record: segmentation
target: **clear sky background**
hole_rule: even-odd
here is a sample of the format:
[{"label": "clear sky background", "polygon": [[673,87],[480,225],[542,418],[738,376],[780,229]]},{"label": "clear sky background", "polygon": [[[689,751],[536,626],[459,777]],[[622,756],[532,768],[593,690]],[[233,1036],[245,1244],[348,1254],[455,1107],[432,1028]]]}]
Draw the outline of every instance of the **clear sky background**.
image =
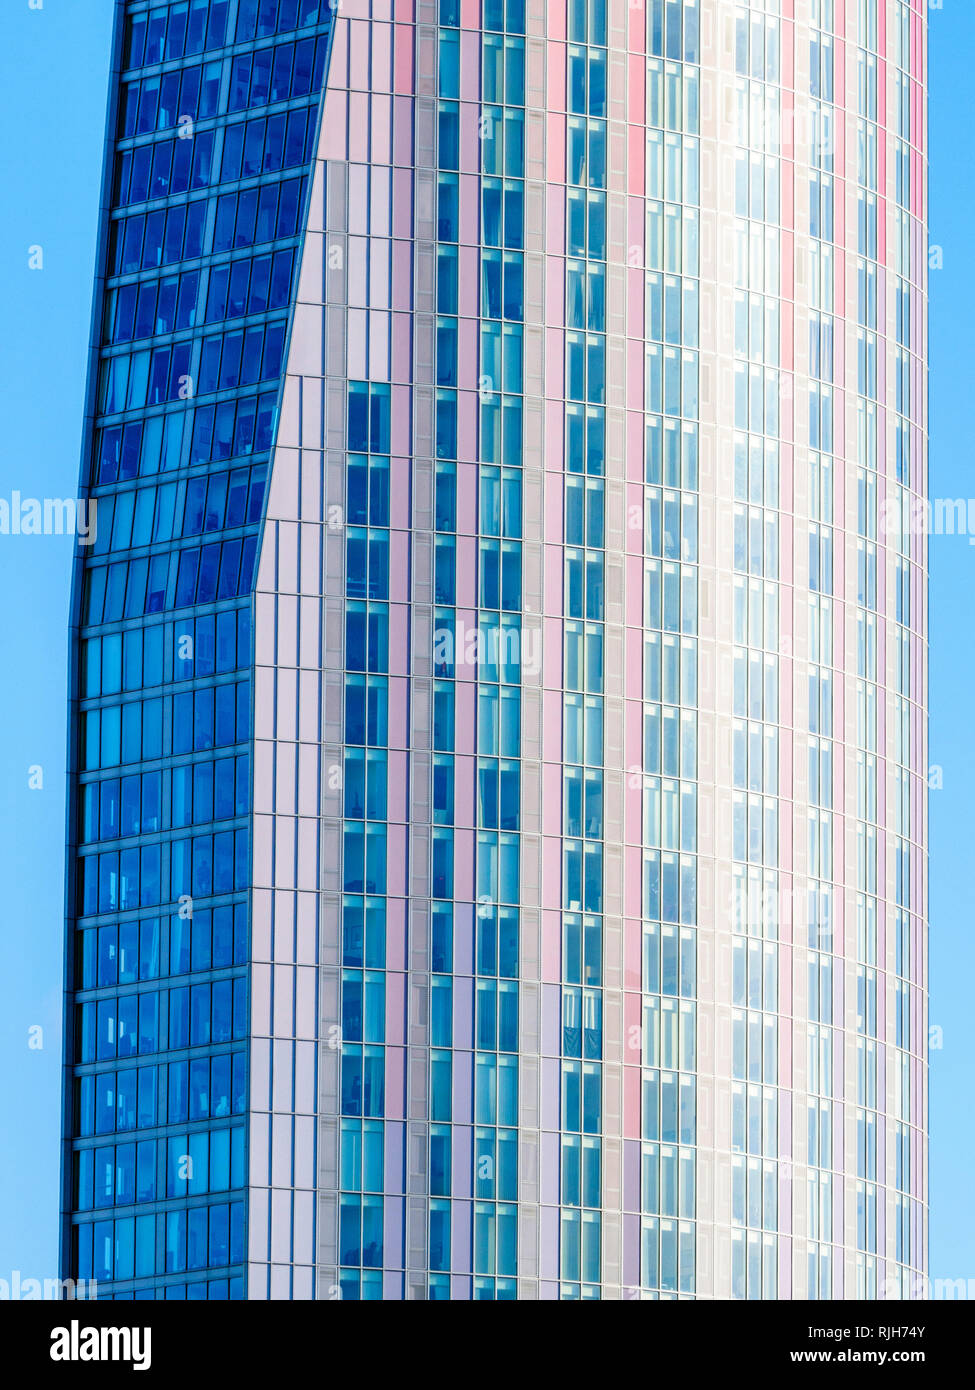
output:
[{"label": "clear sky background", "polygon": [[[39,10],[22,0],[0,3],[0,126],[3,131],[0,213],[0,496],[70,497],[76,495],[103,142],[112,0],[43,0]],[[0,1030],[0,1276],[52,1277],[57,1273],[67,621],[71,544],[65,537],[0,537]],[[931,762],[943,768],[943,787],[931,795],[931,1020],[944,1044],[931,1052],[931,1275],[975,1281],[975,1183],[971,1180],[975,1114],[975,949],[972,930],[975,865],[975,550],[962,536],[933,541],[931,599]],[[940,497],[974,497],[972,408],[975,395],[975,154],[975,1],[945,0],[930,14],[931,242],[943,248],[943,268],[931,274],[931,493]],[[29,270],[29,248],[43,250],[43,269]],[[29,768],[42,768],[43,787],[29,789]]]}]

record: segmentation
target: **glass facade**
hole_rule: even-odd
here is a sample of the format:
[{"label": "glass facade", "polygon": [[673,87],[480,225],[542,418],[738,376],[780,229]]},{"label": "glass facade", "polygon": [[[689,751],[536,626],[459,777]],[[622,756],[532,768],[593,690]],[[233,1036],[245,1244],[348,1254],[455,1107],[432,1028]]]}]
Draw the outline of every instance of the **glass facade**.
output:
[{"label": "glass facade", "polygon": [[330,10],[316,0],[120,5],[103,239],[103,280],[90,399],[90,452],[82,483],[95,509],[97,536],[77,566],[70,919],[66,1202],[71,1214],[64,1257],[74,1273],[118,1297],[235,1298],[244,1297],[248,999],[251,593],[279,388],[328,43]]},{"label": "glass facade", "polygon": [[86,478],[98,535],[77,566],[64,1263],[112,1297],[419,1299],[910,1298],[926,1261],[926,551],[909,522],[926,495],[925,12],[916,0],[395,0],[121,3]]}]

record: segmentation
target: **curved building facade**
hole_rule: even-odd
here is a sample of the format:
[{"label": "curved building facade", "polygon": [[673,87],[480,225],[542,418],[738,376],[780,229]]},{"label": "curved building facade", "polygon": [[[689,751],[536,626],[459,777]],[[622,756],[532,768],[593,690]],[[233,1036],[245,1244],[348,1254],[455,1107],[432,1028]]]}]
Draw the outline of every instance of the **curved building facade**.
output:
[{"label": "curved building facade", "polygon": [[196,0],[120,3],[85,476],[98,527],[76,568],[63,1269],[115,1297],[298,1299],[903,1298],[923,1293],[927,1242],[926,786],[926,462],[926,17],[920,0],[370,0]]}]

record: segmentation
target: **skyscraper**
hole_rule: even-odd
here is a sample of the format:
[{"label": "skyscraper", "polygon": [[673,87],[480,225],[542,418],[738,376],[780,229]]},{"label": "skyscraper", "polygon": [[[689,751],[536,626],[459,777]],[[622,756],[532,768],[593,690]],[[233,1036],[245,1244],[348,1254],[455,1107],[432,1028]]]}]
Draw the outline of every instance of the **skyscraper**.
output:
[{"label": "skyscraper", "polygon": [[63,1264],[111,1297],[327,1299],[868,1298],[915,1293],[926,1259],[926,536],[910,523],[926,493],[926,16],[918,0],[346,0],[119,0],[83,486],[98,532],[77,560],[71,726]]}]

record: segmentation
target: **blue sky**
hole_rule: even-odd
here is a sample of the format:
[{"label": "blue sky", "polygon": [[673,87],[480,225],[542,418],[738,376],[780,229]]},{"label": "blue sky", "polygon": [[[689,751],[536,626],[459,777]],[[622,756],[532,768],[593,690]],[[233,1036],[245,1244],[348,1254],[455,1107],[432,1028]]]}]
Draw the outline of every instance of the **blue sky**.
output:
[{"label": "blue sky", "polygon": [[[113,6],[109,0],[45,0],[42,10],[29,9],[27,0],[4,0],[0,14],[0,90],[5,128],[4,195],[0,226],[0,299],[7,329],[0,337],[0,403],[4,425],[0,447],[0,496],[76,497]],[[0,683],[0,880],[5,885],[3,923],[0,933],[0,1117],[0,1279],[16,1268],[29,1278],[56,1276],[59,1161],[67,624],[71,540],[55,536],[1,536],[0,541],[0,629],[4,668]],[[42,247],[43,269],[29,269],[29,247]],[[40,766],[43,786],[30,790],[28,768]]]},{"label": "blue sky", "polygon": [[[5,887],[0,949],[0,1117],[0,1278],[17,1268],[28,1278],[56,1274],[59,1148],[67,608],[71,546],[64,537],[0,537],[0,729],[0,879]],[[42,9],[29,9],[28,0],[4,0],[0,17],[0,88],[5,136],[4,204],[0,222],[0,295],[8,330],[0,336],[0,401],[4,426],[0,448],[0,496],[71,497],[77,485],[112,10],[111,0],[43,0]],[[975,1278],[975,1197],[970,1175],[975,1123],[975,1011],[971,1001],[975,962],[971,915],[975,813],[975,728],[972,721],[972,677],[975,670],[975,550],[964,538],[944,537],[932,544],[931,625],[931,762],[943,768],[943,787],[931,795],[931,1020],[944,1044],[931,1052],[931,1271],[933,1278]],[[975,120],[971,74],[975,53],[975,4],[970,0],[946,0],[931,12],[931,241],[943,249],[943,268],[931,273],[932,451],[931,492],[938,497],[974,497],[971,455],[975,294],[972,262],[975,203],[970,142]],[[30,247],[42,247],[43,268],[29,269]],[[40,767],[43,786],[30,788],[31,769]]]},{"label": "blue sky", "polygon": [[[975,672],[975,550],[963,536],[933,539],[931,550],[930,627],[930,762],[943,768],[944,787],[930,796],[930,946],[931,1024],[943,1031],[943,1046],[931,1050],[931,1272],[934,1277],[975,1279],[975,1195],[971,1179],[975,1118],[975,1013],[972,1003],[975,960],[973,933],[973,875],[975,871],[975,730],[972,689]],[[971,79],[975,54],[975,7],[970,0],[944,0],[943,7],[930,10],[930,240],[943,249],[943,268],[930,274],[931,447],[930,490],[934,497],[974,497],[972,443],[975,295],[973,264],[975,221],[972,133],[975,128],[975,91]]]}]

